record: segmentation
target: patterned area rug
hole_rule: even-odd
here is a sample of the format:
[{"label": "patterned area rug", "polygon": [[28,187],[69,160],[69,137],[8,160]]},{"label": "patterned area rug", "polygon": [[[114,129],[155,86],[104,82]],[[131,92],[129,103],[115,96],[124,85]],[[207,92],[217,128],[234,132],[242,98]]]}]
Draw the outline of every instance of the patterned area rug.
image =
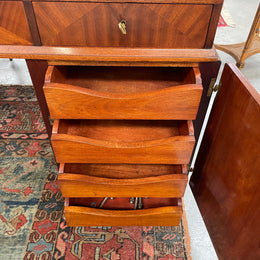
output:
[{"label": "patterned area rug", "polygon": [[189,255],[189,239],[184,217],[178,227],[72,227],[68,227],[63,217],[63,200],[57,181],[57,169],[43,123],[38,105],[32,87],[27,86],[2,86],[0,90],[0,110],[1,116],[0,125],[0,176],[1,180],[0,199],[0,259],[65,259],[72,260],[77,259],[110,260],[135,260],[139,259],[146,260],[164,260],[174,259],[178,260],[191,259]]},{"label": "patterned area rug", "polygon": [[0,89],[0,245],[0,259],[22,259],[23,254],[26,241],[33,222],[33,219],[50,166],[51,167],[53,156],[44,126],[38,104],[31,86],[26,87],[14,86],[1,86]]}]

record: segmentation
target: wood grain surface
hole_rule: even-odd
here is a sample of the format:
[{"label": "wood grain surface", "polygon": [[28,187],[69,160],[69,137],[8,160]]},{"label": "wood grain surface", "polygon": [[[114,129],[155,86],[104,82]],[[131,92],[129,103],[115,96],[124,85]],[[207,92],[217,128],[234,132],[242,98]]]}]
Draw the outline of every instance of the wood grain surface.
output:
[{"label": "wood grain surface", "polygon": [[179,68],[132,68],[83,67],[72,67],[68,71],[64,71],[64,67],[58,68],[50,66],[46,75],[44,90],[51,116],[54,119],[157,119],[195,119],[199,104],[202,90],[200,75],[199,70],[190,68],[183,69]]},{"label": "wood grain surface", "polygon": [[[100,120],[96,121],[86,120],[55,120],[53,129],[52,140],[52,144],[57,161],[61,163],[120,163],[155,164],[184,164],[188,163],[193,148],[194,142],[192,124],[184,121],[136,121]],[[187,135],[188,131],[192,131],[191,135]]]},{"label": "wood grain surface", "polygon": [[40,46],[41,46],[41,41],[39,33],[38,28],[35,17],[33,6],[31,1],[23,1],[24,10],[25,12],[28,24],[31,36],[33,45]]},{"label": "wood grain surface", "polygon": [[[48,46],[78,46],[101,47],[138,47],[143,48],[147,47],[156,48],[203,48],[205,43],[210,18],[212,9],[212,5],[178,4],[146,4],[124,3],[84,3],[62,2],[33,2],[36,18],[41,38],[42,44]],[[126,20],[126,34],[122,34],[119,28],[118,23],[123,20]]]},{"label": "wood grain surface", "polygon": [[22,1],[0,1],[0,44],[5,44],[10,45],[8,44],[25,45],[32,45],[32,41],[28,23],[27,20]]},{"label": "wood grain surface", "polygon": [[260,180],[259,176],[260,154],[260,96],[257,92],[250,84],[234,64],[230,64],[225,66],[222,78],[222,86],[213,107],[205,133],[202,142],[190,183],[202,215],[219,258],[220,259],[260,259],[259,243],[260,223],[260,209],[259,205],[260,195]]},{"label": "wood grain surface", "polygon": [[[216,4],[223,3],[223,0],[127,0],[128,3],[161,3],[159,4],[166,3],[185,4]],[[91,2],[96,3],[94,2],[113,3],[122,3],[122,0],[79,0],[32,0],[32,2]],[[6,1],[14,1],[12,0],[3,0]]]},{"label": "wood grain surface", "polygon": [[80,47],[57,47],[35,46],[22,46],[0,45],[0,58],[18,58],[44,60],[50,60],[52,64],[71,64],[75,65],[79,64],[99,66],[109,65],[118,66],[128,66],[132,65],[137,66],[168,66],[173,67],[178,66],[187,67],[194,66],[200,62],[214,61],[219,60],[215,49],[155,49],[133,48],[112,48]]},{"label": "wood grain surface", "polygon": [[187,169],[186,165],[161,165],[151,164],[153,165],[145,164],[89,164],[84,163],[74,164],[65,163],[67,164],[60,164],[59,172],[64,173],[68,173],[85,174],[89,176],[92,176],[104,178],[129,179],[141,178],[157,176],[173,174],[187,174]]},{"label": "wood grain surface", "polygon": [[65,206],[64,210],[64,214],[67,222],[69,226],[91,226],[95,225],[110,226],[169,226],[175,226],[179,225],[182,213],[182,206],[173,206],[157,208],[150,209],[130,210],[108,210],[89,208],[85,207],[71,206]]},{"label": "wood grain surface", "polygon": [[43,118],[44,122],[49,138],[51,138],[52,128],[51,124],[50,123],[50,116],[48,107],[46,101],[45,96],[43,91],[43,87],[45,78],[45,74],[48,67],[48,62],[43,60],[26,60],[26,62],[30,75],[33,85],[35,93],[37,97]]},{"label": "wood grain surface", "polygon": [[154,177],[150,177],[134,179],[121,179],[103,178],[77,174],[71,173],[59,173],[59,184],[61,188],[62,194],[65,197],[127,197],[131,196],[136,197],[183,197],[185,190],[188,178],[188,176],[184,174],[176,174],[166,175]]}]

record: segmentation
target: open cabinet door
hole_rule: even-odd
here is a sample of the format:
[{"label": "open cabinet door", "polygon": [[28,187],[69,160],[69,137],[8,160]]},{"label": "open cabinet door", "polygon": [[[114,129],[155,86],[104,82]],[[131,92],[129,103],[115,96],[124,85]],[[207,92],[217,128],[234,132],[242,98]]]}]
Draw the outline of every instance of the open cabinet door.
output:
[{"label": "open cabinet door", "polygon": [[257,92],[250,84],[234,64],[226,64],[221,78],[222,86],[214,103],[201,145],[190,182],[191,187],[219,259],[237,260],[242,259],[260,259],[260,250],[259,246],[260,236],[260,96]]}]

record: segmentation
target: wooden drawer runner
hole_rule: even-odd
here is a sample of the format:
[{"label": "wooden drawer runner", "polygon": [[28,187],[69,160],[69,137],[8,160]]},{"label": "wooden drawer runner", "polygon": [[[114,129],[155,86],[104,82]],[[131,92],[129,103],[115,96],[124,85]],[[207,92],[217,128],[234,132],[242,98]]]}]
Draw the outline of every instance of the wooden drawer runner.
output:
[{"label": "wooden drawer runner", "polygon": [[194,144],[193,127],[191,121],[142,121],[114,120],[55,120],[51,140],[57,162],[62,163],[119,163],[142,164],[188,164]]},{"label": "wooden drawer runner", "polygon": [[200,73],[198,68],[166,68],[100,67],[82,67],[50,66],[46,75],[44,90],[51,117],[55,119],[160,119],[191,120],[195,119],[201,96],[202,90]]},{"label": "wooden drawer runner", "polygon": [[[114,198],[114,200],[108,200],[101,209],[99,208],[92,208],[89,206],[95,204],[99,205],[104,198],[95,198],[97,199],[90,198],[78,199],[66,198],[65,202],[64,213],[68,226],[91,226],[95,225],[108,226],[115,226],[113,225],[122,226],[174,226],[179,224],[181,218],[182,212],[181,200],[172,198],[164,199],[165,200],[155,198],[149,199],[142,199],[143,204],[141,209],[133,209],[134,205],[130,205],[128,202],[130,198]],[[119,204],[121,209],[118,209]]]},{"label": "wooden drawer runner", "polygon": [[[208,30],[213,5],[209,4],[175,4],[113,3],[100,3],[44,2],[33,2],[36,18],[42,43],[43,45],[54,46],[79,46],[102,47],[138,47],[161,48],[204,48],[206,38]],[[126,22],[126,34],[121,34],[118,23],[123,20]]]},{"label": "wooden drawer runner", "polygon": [[[130,195],[134,197],[183,197],[188,179],[188,175],[180,171],[178,174],[170,173],[172,174],[148,177],[140,177],[144,174],[141,170],[139,174],[139,178],[129,178],[127,177],[119,179],[116,177],[106,177],[108,178],[91,176],[85,170],[83,174],[79,174],[64,170],[64,164],[61,163],[59,173],[59,184],[64,197],[103,197],[101,196],[110,197],[129,197]],[[111,169],[108,174],[113,174]],[[162,170],[163,166],[160,167]]]}]

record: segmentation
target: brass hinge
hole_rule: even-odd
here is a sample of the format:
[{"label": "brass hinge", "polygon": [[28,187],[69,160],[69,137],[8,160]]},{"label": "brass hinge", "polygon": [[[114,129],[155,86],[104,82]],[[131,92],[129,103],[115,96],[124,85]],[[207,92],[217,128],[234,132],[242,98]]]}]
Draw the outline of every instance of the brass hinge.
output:
[{"label": "brass hinge", "polygon": [[208,89],[207,96],[208,97],[210,97],[212,95],[213,91],[215,92],[219,91],[222,85],[222,84],[220,81],[219,84],[215,84],[216,82],[216,78],[212,78]]},{"label": "brass hinge", "polygon": [[49,115],[49,122],[52,127],[54,123],[54,118],[53,120]]},{"label": "brass hinge", "polygon": [[187,164],[187,171],[188,173],[193,172],[194,169],[192,168],[190,164]]}]

